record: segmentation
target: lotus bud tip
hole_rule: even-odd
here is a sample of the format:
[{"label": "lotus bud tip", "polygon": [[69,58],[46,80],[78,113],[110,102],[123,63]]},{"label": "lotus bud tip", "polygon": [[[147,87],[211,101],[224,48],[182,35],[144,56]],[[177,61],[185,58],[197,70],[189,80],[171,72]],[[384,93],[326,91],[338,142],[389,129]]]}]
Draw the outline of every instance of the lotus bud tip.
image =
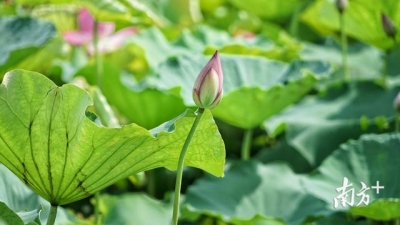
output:
[{"label": "lotus bud tip", "polygon": [[394,108],[397,112],[398,113],[400,114],[400,91],[394,100],[394,104],[393,102]]},{"label": "lotus bud tip", "polygon": [[381,21],[383,29],[387,36],[394,38],[396,35],[397,30],[395,25],[394,23],[386,14],[382,13],[381,16]]},{"label": "lotus bud tip", "polygon": [[223,74],[221,65],[218,51],[216,51],[207,64],[203,68],[198,75],[193,88],[193,99],[196,105],[201,108],[212,108],[216,107],[219,103],[222,97],[223,91]]},{"label": "lotus bud tip", "polygon": [[339,12],[341,13],[345,12],[344,11],[348,6],[348,0],[336,0],[336,6]]}]

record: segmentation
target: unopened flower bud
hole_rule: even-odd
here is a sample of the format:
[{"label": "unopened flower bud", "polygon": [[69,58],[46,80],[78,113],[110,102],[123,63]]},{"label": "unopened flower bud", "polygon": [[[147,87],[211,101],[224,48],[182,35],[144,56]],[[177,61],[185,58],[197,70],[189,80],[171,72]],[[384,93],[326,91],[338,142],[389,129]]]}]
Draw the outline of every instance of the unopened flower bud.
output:
[{"label": "unopened flower bud", "polygon": [[223,74],[222,70],[219,55],[217,50],[215,53],[199,74],[195,82],[193,89],[193,99],[196,105],[201,108],[212,108],[216,107],[219,103],[222,97],[223,91]]},{"label": "unopened flower bud", "polygon": [[400,92],[395,99],[394,102],[394,103],[393,106],[394,104],[394,108],[400,115]]},{"label": "unopened flower bud", "polygon": [[339,12],[341,13],[345,12],[344,11],[348,6],[348,0],[336,0],[336,6]]},{"label": "unopened flower bud", "polygon": [[382,13],[381,16],[381,18],[382,26],[386,34],[390,37],[395,38],[396,32],[397,30],[395,24],[393,22],[386,14]]}]

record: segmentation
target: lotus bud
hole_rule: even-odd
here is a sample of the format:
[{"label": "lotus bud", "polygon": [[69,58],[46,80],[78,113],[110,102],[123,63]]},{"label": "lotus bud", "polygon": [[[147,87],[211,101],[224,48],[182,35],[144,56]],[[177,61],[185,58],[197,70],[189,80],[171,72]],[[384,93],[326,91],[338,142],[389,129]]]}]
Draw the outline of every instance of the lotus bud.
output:
[{"label": "lotus bud", "polygon": [[348,6],[348,0],[336,0],[336,6],[339,12],[341,13],[345,12],[344,11]]},{"label": "lotus bud", "polygon": [[199,74],[195,82],[193,89],[193,99],[196,105],[201,108],[212,108],[216,107],[219,103],[222,97],[223,91],[223,74],[222,70],[219,55],[217,50],[212,57]]},{"label": "lotus bud", "polygon": [[394,102],[394,104],[393,104],[396,111],[400,114],[400,92],[395,99]]},{"label": "lotus bud", "polygon": [[395,25],[391,19],[388,16],[383,13],[381,15],[381,22],[384,30],[386,34],[390,37],[395,38],[396,32],[397,30]]}]

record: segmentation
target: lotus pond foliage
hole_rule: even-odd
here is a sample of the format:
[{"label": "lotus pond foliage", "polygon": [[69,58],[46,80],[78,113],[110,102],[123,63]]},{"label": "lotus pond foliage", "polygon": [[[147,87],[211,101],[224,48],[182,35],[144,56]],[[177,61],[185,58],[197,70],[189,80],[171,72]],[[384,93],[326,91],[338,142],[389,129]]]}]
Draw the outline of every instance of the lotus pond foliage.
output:
[{"label": "lotus pond foliage", "polygon": [[0,224],[15,225],[29,224],[124,225],[132,224],[155,225],[273,225],[400,224],[400,45],[400,0],[164,0],[97,0],[3,0],[0,7]]}]

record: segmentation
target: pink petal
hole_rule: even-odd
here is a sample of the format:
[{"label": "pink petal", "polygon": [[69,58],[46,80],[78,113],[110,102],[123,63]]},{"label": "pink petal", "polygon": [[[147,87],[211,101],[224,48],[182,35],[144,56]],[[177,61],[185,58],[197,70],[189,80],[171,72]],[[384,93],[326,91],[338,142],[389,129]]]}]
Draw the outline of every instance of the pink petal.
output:
[{"label": "pink petal", "polygon": [[106,38],[108,39],[103,39],[107,42],[104,44],[114,45],[120,47],[118,46],[122,45],[125,40],[125,39],[134,34],[137,33],[137,29],[132,27],[130,27],[121,30]]},{"label": "pink petal", "polygon": [[[86,33],[92,33],[93,35],[94,23],[94,18],[86,8],[82,8],[79,13],[78,17],[79,23],[79,30]],[[111,22],[107,22],[103,23],[98,23],[98,30],[99,36],[106,36],[110,35],[114,32],[115,26],[115,24]]]},{"label": "pink petal", "polygon": [[92,41],[92,34],[88,33],[81,32],[77,31],[71,31],[69,32],[65,32],[63,35],[64,40],[68,42],[69,44],[78,46],[83,45]]},{"label": "pink petal", "polygon": [[[120,47],[123,44],[127,37],[136,33],[137,33],[137,29],[132,27],[130,27],[121,30],[110,36],[100,38],[98,45],[99,51],[99,53],[105,53],[114,51]],[[89,47],[88,45],[88,50],[89,54],[94,54],[94,47],[92,43]]]},{"label": "pink petal", "polygon": [[102,23],[98,23],[98,32],[99,36],[108,36],[112,34],[114,32],[115,28],[115,24],[111,22],[106,22]]},{"label": "pink petal", "polygon": [[88,33],[93,33],[94,23],[94,19],[90,13],[86,8],[82,8],[79,12],[78,18],[79,28],[80,31]]}]

